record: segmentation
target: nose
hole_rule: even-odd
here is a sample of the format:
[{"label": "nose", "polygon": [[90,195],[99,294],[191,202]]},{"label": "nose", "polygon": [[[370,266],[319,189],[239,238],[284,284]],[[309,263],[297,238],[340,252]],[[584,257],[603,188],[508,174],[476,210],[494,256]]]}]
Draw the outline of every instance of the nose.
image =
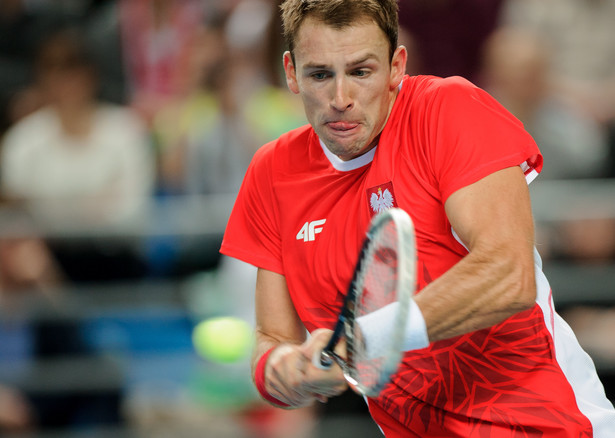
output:
[{"label": "nose", "polygon": [[344,77],[340,75],[334,82],[334,86],[335,88],[333,98],[331,102],[331,106],[336,110],[342,112],[351,109],[353,105],[353,99],[349,83]]}]

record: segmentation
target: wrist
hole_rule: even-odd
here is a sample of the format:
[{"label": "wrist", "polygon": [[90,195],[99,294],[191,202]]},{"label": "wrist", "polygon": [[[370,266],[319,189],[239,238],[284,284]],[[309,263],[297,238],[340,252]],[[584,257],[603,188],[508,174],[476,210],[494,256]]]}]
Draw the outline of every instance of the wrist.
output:
[{"label": "wrist", "polygon": [[421,311],[414,299],[410,300],[409,312],[405,334],[404,351],[410,351],[425,348],[430,344],[425,320]]},{"label": "wrist", "polygon": [[[359,317],[356,321],[360,328],[366,348],[366,354],[368,358],[376,358],[382,355],[381,339],[390,339],[394,336],[395,326],[393,323],[399,311],[399,303],[395,302],[373,312]],[[402,328],[403,332],[403,341],[400,348],[404,351],[411,351],[425,348],[430,345],[425,321],[422,313],[415,301],[411,298],[405,327]]]},{"label": "wrist", "polygon": [[254,380],[256,388],[260,395],[267,401],[273,405],[284,408],[291,407],[287,404],[282,402],[270,394],[269,393],[266,388],[266,381],[265,374],[267,361],[270,355],[275,348],[276,347],[272,347],[266,352],[262,355],[258,361],[255,369]]}]

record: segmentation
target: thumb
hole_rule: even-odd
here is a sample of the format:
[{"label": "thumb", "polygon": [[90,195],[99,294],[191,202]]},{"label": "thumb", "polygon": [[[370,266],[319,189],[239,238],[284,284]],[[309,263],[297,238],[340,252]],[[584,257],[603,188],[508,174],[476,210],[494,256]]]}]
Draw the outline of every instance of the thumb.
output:
[{"label": "thumb", "polygon": [[311,360],[314,355],[320,353],[325,347],[329,341],[333,332],[327,329],[318,329],[311,333],[310,337],[301,345],[300,350],[305,356]]}]

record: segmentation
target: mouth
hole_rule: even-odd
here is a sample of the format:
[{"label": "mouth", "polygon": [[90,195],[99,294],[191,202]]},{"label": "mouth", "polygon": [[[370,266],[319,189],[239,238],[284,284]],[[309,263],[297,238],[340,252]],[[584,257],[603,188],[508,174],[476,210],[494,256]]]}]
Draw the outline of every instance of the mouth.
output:
[{"label": "mouth", "polygon": [[344,133],[350,132],[356,129],[360,124],[355,122],[339,121],[331,121],[326,123],[327,127],[331,130],[337,133],[343,134]]}]

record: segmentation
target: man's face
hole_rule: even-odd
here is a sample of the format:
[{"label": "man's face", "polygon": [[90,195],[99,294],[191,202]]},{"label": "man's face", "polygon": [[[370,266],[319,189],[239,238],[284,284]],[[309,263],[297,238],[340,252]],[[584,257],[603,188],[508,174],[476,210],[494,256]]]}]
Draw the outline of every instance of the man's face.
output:
[{"label": "man's face", "polygon": [[294,49],[295,61],[294,65],[289,52],[284,55],[284,64],[288,86],[292,92],[301,94],[307,118],[320,138],[331,152],[343,160],[349,160],[363,154],[374,147],[385,124],[397,94],[397,88],[405,72],[406,54],[405,48],[401,47],[396,50],[391,63],[389,59],[389,44],[384,32],[372,21],[365,20],[340,30],[309,17],[301,24]]}]

